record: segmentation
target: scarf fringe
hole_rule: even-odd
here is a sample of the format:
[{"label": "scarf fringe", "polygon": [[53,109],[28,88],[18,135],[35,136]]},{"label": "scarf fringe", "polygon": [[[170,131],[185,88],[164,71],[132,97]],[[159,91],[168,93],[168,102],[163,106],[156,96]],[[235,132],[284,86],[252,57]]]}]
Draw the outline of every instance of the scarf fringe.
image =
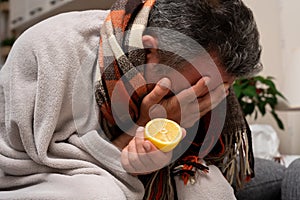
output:
[{"label": "scarf fringe", "polygon": [[204,162],[199,160],[201,159],[197,156],[187,156],[177,162],[177,164],[178,166],[173,169],[173,176],[180,175],[184,182],[184,185],[187,185],[189,181],[192,184],[194,184],[196,179],[195,177],[198,170],[199,170],[204,173],[208,173],[209,172],[209,168],[202,163]]},{"label": "scarf fringe", "polygon": [[225,153],[220,157],[210,157],[205,159],[207,163],[214,164],[218,166],[221,170],[228,181],[231,185],[234,184],[238,188],[243,188],[245,182],[249,181],[249,180],[253,175],[253,170],[251,169],[249,155],[250,148],[249,147],[249,140],[247,130],[242,131],[237,131],[233,134],[228,134],[224,135],[225,143],[227,146]]},{"label": "scarf fringe", "polygon": [[171,173],[171,169],[173,166],[171,165],[153,173],[149,178],[148,184],[145,187],[145,192],[143,200],[156,200],[163,199],[165,200],[174,199],[174,194],[175,196],[174,189],[174,181],[173,176]]}]

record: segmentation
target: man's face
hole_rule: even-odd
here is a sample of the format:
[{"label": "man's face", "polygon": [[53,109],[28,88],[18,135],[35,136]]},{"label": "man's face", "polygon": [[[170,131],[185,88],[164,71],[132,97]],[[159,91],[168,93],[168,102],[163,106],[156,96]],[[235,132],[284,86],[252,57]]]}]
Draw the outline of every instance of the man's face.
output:
[{"label": "man's face", "polygon": [[167,77],[171,80],[172,86],[171,90],[175,94],[183,90],[188,88],[193,85],[202,77],[206,76],[210,77],[210,81],[209,88],[212,89],[216,88],[219,85],[223,83],[227,83],[231,85],[234,81],[236,77],[229,75],[219,63],[217,56],[211,56],[206,55],[202,56],[198,56],[182,67],[180,71],[169,68],[170,70],[166,73],[161,73],[161,71],[166,71],[163,69],[156,69],[158,68],[162,68],[167,66],[164,66],[148,63],[145,72],[145,77],[148,83],[155,83],[159,81],[162,77]]}]

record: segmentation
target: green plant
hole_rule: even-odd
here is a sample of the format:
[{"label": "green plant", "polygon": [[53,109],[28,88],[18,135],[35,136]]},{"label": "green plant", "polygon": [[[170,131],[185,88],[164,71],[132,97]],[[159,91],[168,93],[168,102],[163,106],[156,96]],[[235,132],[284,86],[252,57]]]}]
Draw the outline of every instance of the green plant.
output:
[{"label": "green plant", "polygon": [[12,46],[14,43],[16,39],[13,37],[9,38],[4,39],[1,43],[1,46]]},{"label": "green plant", "polygon": [[285,101],[286,99],[281,92],[279,92],[275,85],[274,81],[273,83],[274,78],[272,77],[255,76],[250,78],[243,78],[237,79],[233,85],[234,90],[245,115],[245,116],[249,115],[250,117],[254,112],[254,119],[256,120],[258,116],[258,110],[263,117],[269,111],[273,117],[276,121],[279,128],[284,130],[284,125],[282,121],[279,117],[276,112],[275,107],[278,102],[278,97],[282,97]]}]

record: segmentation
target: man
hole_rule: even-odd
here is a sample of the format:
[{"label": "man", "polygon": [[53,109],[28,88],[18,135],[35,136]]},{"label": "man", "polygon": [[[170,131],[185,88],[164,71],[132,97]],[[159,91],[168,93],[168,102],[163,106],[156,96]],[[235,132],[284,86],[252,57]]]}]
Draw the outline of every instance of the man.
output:
[{"label": "man", "polygon": [[[253,176],[253,161],[249,130],[230,87],[236,77],[250,75],[259,71],[260,48],[257,29],[251,11],[239,0],[218,1],[214,0],[190,1],[149,0],[143,1],[131,0],[127,1],[117,1],[110,11],[90,11],[61,14],[38,24],[26,31],[16,42],[1,72],[0,121],[1,140],[0,151],[0,167],[6,175],[0,178],[0,199],[171,199],[177,197],[181,199],[235,199],[232,189],[221,173],[222,172],[231,184],[234,179],[239,186],[247,177]],[[175,120],[186,129],[186,136],[176,151],[165,153],[160,151],[151,143],[143,138],[143,126],[153,117],[165,117]]]}]

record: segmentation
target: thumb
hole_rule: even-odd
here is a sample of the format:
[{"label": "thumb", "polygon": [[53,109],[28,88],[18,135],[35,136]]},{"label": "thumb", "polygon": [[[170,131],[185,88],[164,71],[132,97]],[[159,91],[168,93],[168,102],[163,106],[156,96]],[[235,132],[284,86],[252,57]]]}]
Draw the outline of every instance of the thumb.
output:
[{"label": "thumb", "polygon": [[158,149],[151,141],[147,140],[145,140],[143,144],[143,146],[146,152],[158,151]]}]

